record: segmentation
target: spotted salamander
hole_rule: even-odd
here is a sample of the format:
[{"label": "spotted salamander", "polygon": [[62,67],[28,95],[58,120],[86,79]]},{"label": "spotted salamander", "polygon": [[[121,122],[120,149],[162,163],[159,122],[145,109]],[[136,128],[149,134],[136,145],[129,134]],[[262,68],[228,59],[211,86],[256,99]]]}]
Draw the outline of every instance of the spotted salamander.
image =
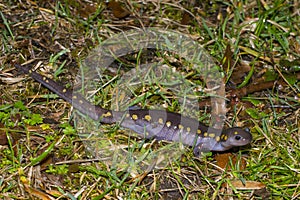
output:
[{"label": "spotted salamander", "polygon": [[16,68],[26,74],[28,74],[34,79],[50,90],[58,95],[63,99],[71,103],[75,109],[95,120],[108,124],[117,123],[121,126],[132,130],[145,138],[154,138],[158,140],[163,140],[181,142],[186,145],[194,147],[194,154],[197,155],[203,150],[210,151],[225,151],[234,147],[243,146],[248,144],[252,141],[252,136],[249,130],[236,127],[220,130],[209,127],[194,119],[186,117],[176,113],[159,110],[150,110],[142,109],[123,111],[114,111],[103,108],[99,106],[95,106],[85,99],[82,95],[75,93],[54,81],[38,73],[20,65],[16,65]]}]

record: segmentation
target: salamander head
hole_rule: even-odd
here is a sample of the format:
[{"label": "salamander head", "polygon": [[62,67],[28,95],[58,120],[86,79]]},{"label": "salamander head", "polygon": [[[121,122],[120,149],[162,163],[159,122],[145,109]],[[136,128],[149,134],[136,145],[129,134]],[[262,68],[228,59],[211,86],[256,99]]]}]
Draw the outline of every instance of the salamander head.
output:
[{"label": "salamander head", "polygon": [[249,130],[250,129],[243,129],[236,127],[232,127],[234,128],[229,128],[223,131],[222,135],[221,136],[221,140],[220,142],[221,144],[226,150],[234,147],[247,145],[248,144],[252,141],[252,136]]},{"label": "salamander head", "polygon": [[230,128],[223,131],[220,137],[218,137],[218,141],[216,141],[214,137],[213,141],[210,137],[210,140],[209,138],[204,141],[203,140],[203,139],[198,141],[200,141],[194,148],[194,153],[197,158],[200,154],[200,152],[211,151],[225,151],[230,149],[234,147],[243,146],[249,144],[252,140],[252,136],[249,130],[250,129],[244,129],[236,127],[233,128]]}]

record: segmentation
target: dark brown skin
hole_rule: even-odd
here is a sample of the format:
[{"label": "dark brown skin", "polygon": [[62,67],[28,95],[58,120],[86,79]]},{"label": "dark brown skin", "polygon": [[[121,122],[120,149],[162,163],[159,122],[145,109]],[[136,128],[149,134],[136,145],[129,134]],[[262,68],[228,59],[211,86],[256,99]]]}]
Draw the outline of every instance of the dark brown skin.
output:
[{"label": "dark brown skin", "polygon": [[115,123],[119,123],[120,126],[133,130],[145,138],[154,138],[158,140],[166,140],[170,141],[181,142],[186,145],[194,147],[194,154],[198,156],[200,151],[225,151],[234,147],[243,146],[249,144],[252,139],[251,133],[247,130],[237,127],[221,130],[210,128],[195,119],[185,117],[179,114],[160,110],[147,110],[143,109],[123,111],[119,112],[106,109],[99,106],[95,106],[85,99],[79,94],[74,93],[70,90],[65,88],[56,82],[33,71],[26,67],[20,65],[16,65],[16,68],[23,73],[28,74],[34,79],[73,105],[75,109],[95,120],[104,123],[110,124]]}]

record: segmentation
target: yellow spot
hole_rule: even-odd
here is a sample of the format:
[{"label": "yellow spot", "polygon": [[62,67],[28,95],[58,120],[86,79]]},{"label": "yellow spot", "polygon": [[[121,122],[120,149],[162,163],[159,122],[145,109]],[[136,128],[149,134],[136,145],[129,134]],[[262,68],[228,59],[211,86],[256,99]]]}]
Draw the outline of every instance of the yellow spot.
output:
[{"label": "yellow spot", "polygon": [[226,141],[228,139],[227,135],[224,135],[224,138],[222,138]]},{"label": "yellow spot", "polygon": [[158,121],[159,124],[163,124],[163,119],[161,118],[159,118]]},{"label": "yellow spot", "polygon": [[218,143],[220,141],[220,137],[218,136],[216,136],[215,139]]},{"label": "yellow spot", "polygon": [[214,133],[210,133],[209,136],[209,137],[214,138],[215,136],[215,134]]},{"label": "yellow spot", "polygon": [[65,88],[61,91],[64,93],[67,91]]},{"label": "yellow spot", "polygon": [[107,112],[101,116],[105,117],[109,117],[112,116],[112,113],[109,111]]},{"label": "yellow spot", "polygon": [[78,101],[80,102],[78,103],[83,104],[83,101],[81,100]]},{"label": "yellow spot", "polygon": [[182,130],[184,128],[183,125],[179,124],[178,127],[178,128]]},{"label": "yellow spot", "polygon": [[77,95],[76,97],[74,94],[73,99],[77,99]]},{"label": "yellow spot", "polygon": [[239,133],[236,131],[233,133],[236,135]]},{"label": "yellow spot", "polygon": [[30,75],[32,72],[32,70],[29,70]]},{"label": "yellow spot", "polygon": [[208,135],[208,133],[206,131],[204,134],[204,137],[207,137]]},{"label": "yellow spot", "polygon": [[150,121],[151,120],[151,116],[149,115],[145,115],[144,119],[145,117],[145,120]]},{"label": "yellow spot", "polygon": [[47,78],[45,77],[41,78],[47,83],[49,82]]},{"label": "yellow spot", "polygon": [[134,114],[131,116],[133,120],[137,120],[138,118],[139,117],[135,114]]},{"label": "yellow spot", "polygon": [[191,131],[191,128],[189,127],[186,128],[188,133],[189,132]]},{"label": "yellow spot", "polygon": [[126,115],[126,118],[129,118],[130,116],[130,114],[128,112]]},{"label": "yellow spot", "polygon": [[171,126],[171,122],[169,121],[167,121],[166,124],[167,127],[170,127]]},{"label": "yellow spot", "polygon": [[197,131],[198,134],[201,134],[201,130],[199,128]]}]

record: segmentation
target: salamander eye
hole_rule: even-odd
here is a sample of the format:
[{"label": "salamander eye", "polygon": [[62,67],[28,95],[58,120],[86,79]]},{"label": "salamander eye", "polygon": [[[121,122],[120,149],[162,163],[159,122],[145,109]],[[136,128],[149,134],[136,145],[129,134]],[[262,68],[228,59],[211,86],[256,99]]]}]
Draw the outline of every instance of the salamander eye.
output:
[{"label": "salamander eye", "polygon": [[240,140],[242,137],[238,135],[236,135],[235,138],[235,140]]}]

